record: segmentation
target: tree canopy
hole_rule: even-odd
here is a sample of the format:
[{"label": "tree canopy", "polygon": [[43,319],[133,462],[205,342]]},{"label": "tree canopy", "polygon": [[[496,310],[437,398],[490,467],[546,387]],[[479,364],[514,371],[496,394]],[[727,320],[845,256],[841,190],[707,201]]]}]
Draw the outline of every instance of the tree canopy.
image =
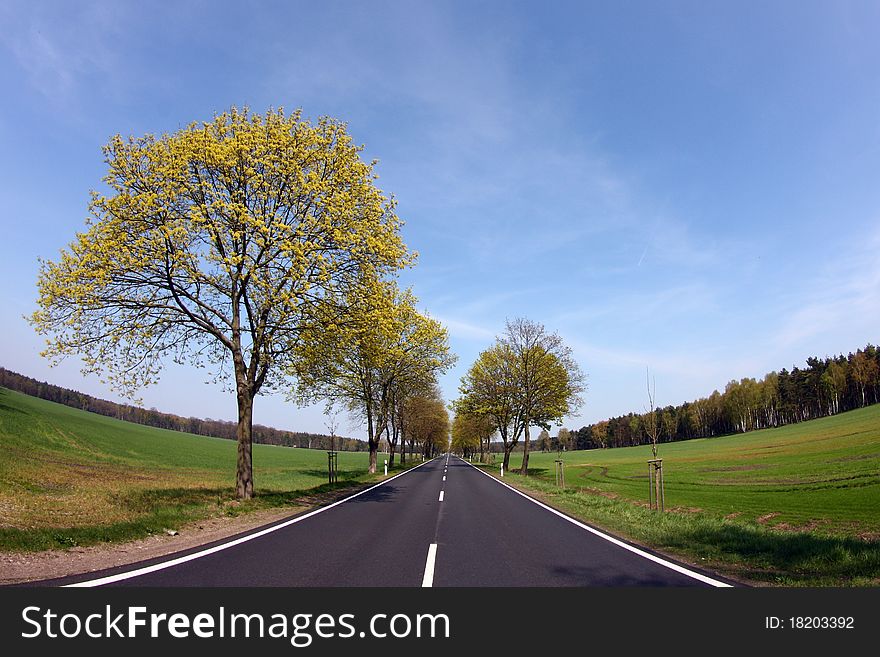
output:
[{"label": "tree canopy", "polygon": [[580,395],[584,390],[583,375],[569,348],[557,333],[548,333],[542,324],[522,317],[507,321],[505,334],[499,339],[514,356],[515,391],[524,434],[524,449],[521,473],[527,475],[530,449],[529,427],[535,425],[549,430],[551,422],[561,423],[565,416],[579,407],[582,402]]},{"label": "tree canopy", "polygon": [[561,422],[565,416],[577,409],[582,402],[580,395],[585,390],[584,377],[570,350],[556,333],[547,333],[543,325],[528,319],[518,318],[507,322],[505,335],[497,338],[494,345],[480,353],[477,359],[462,379],[459,389],[461,396],[454,404],[457,413],[488,417],[501,437],[504,447],[503,467],[508,470],[510,454],[524,434],[523,474],[527,473],[529,449],[529,426],[538,426],[548,430],[552,422]]},{"label": "tree canopy", "polygon": [[204,123],[193,123],[173,134],[124,139],[117,134],[104,148],[108,194],[93,192],[86,227],[55,261],[43,261],[38,280],[38,310],[29,318],[37,331],[48,338],[45,355],[53,361],[71,355],[82,358],[85,373],[99,373],[124,395],[134,396],[140,387],[154,383],[166,358],[213,368],[235,390],[238,408],[237,494],[252,497],[251,429],[254,397],[262,390],[278,388],[286,377],[304,326],[314,326],[314,318],[339,318],[322,326],[329,333],[349,314],[345,302],[365,282],[387,277],[413,261],[400,236],[395,204],[375,186],[374,163],[364,163],[344,124],[329,117],[310,123],[298,111],[287,116],[281,109],[260,115],[233,108]]},{"label": "tree canopy", "polygon": [[[323,400],[329,406],[342,406],[365,420],[370,448],[370,471],[374,472],[381,433],[387,430],[391,433],[392,420],[403,420],[398,411],[406,397],[430,389],[438,373],[446,371],[456,360],[449,350],[447,331],[440,323],[417,310],[415,297],[410,290],[400,291],[394,282],[374,281],[374,286],[358,288],[348,300],[352,320],[331,333],[322,330],[326,320],[315,321],[314,330],[307,330],[298,346],[301,356],[294,359],[292,372],[299,382],[291,395],[300,403],[307,404]],[[394,430],[394,445],[398,435]]]}]

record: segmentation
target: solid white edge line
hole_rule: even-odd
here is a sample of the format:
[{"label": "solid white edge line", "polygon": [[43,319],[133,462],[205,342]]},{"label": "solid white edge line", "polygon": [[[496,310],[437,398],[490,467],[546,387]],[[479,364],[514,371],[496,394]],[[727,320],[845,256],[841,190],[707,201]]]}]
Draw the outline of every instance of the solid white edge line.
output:
[{"label": "solid white edge line", "polygon": [[444,498],[444,492],[445,491],[441,490],[439,496],[439,502],[443,502]]},{"label": "solid white edge line", "polygon": [[535,499],[478,468],[472,464],[468,463],[473,468],[496,482],[546,510],[583,529],[618,546],[647,559],[702,582],[717,587],[732,587],[731,585],[701,574],[630,545],[616,538],[587,525]]},{"label": "solid white edge line", "polygon": [[342,504],[411,472],[436,459],[431,459],[355,494],[324,507],[319,508],[292,519],[246,536],[207,549],[174,559],[118,574],[80,582],[64,585],[60,588],[96,587],[136,577],[161,570],[203,557],[252,540],[289,526]]},{"label": "solid white edge line", "polygon": [[433,587],[433,581],[436,557],[437,547],[436,542],[429,545],[426,563],[425,571],[423,576],[422,587]]}]

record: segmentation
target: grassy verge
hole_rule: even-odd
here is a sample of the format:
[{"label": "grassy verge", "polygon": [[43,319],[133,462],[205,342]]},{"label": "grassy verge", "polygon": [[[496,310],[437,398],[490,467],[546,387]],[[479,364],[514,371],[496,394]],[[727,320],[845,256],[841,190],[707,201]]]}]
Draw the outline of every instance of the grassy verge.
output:
[{"label": "grassy verge", "polygon": [[335,484],[328,484],[304,490],[261,492],[252,500],[242,501],[234,499],[234,488],[214,489],[189,488],[142,490],[118,498],[119,507],[127,509],[130,519],[107,523],[96,521],[67,526],[49,526],[22,528],[0,526],[0,551],[30,552],[129,541],[180,529],[189,524],[215,517],[233,517],[261,510],[287,508],[292,513],[339,499],[384,478],[377,475],[366,475]]},{"label": "grassy verge", "polygon": [[783,531],[748,520],[729,519],[709,514],[680,511],[655,512],[640,504],[570,487],[564,491],[539,477],[505,473],[504,481],[574,517],[636,543],[649,547],[678,559],[753,585],[803,586],[880,586],[880,541],[854,537],[825,535],[806,531]]},{"label": "grassy verge", "polygon": [[[556,453],[531,453],[528,478],[515,476],[521,462],[521,454],[514,454],[504,481],[529,489],[567,513],[640,543],[728,575],[761,584],[832,586],[879,585],[880,577],[880,404],[835,416],[779,428],[738,435],[661,444],[659,454],[663,459],[667,513],[660,514],[647,510],[648,486],[647,460],[652,457],[649,446]],[[555,487],[555,459],[564,460],[567,491]]]},{"label": "grassy verge", "polygon": [[254,445],[256,497],[246,502],[234,499],[235,442],[198,436],[131,424],[0,389],[0,551],[28,552],[132,540],[174,529],[210,517],[233,516],[269,508],[289,508],[293,511],[327,502],[384,478],[367,473],[367,453],[339,452],[339,483],[327,483],[327,456],[325,451]]},{"label": "grassy verge", "polygon": [[[661,444],[659,454],[663,459],[667,508],[694,514],[706,514],[753,522],[783,530],[805,530],[819,534],[880,539],[880,405],[782,428],[736,435]],[[572,487],[637,503],[648,500],[647,460],[652,457],[649,446],[564,452],[566,482]],[[528,472],[546,481],[554,481],[556,453],[531,453]],[[514,454],[509,469],[519,469],[522,454]]]}]

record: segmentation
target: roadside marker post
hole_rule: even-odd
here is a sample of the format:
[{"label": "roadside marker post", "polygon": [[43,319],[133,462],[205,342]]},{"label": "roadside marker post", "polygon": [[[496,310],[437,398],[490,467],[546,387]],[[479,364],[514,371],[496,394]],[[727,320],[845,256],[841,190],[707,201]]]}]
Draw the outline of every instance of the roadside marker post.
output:
[{"label": "roadside marker post", "polygon": [[504,473],[504,467],[502,463],[500,470],[500,475],[503,479]]},{"label": "roadside marker post", "polygon": [[386,458],[384,461],[384,473],[386,477],[388,474],[388,461]]}]

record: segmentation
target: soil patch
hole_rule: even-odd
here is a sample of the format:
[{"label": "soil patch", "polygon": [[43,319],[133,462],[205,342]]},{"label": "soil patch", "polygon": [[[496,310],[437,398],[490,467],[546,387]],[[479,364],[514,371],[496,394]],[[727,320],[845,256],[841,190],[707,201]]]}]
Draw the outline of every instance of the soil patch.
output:
[{"label": "soil patch", "polygon": [[755,520],[760,524],[767,524],[769,520],[770,520],[782,514],[778,512],[773,512],[760,516]]}]

